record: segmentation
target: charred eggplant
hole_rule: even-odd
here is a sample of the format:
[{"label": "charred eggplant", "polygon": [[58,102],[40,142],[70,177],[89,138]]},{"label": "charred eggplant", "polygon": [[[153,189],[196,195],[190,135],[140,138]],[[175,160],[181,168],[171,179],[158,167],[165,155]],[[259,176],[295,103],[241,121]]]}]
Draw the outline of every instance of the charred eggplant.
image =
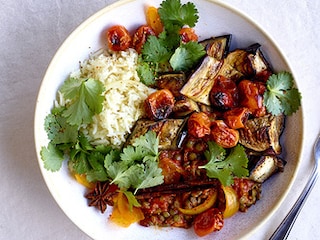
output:
[{"label": "charred eggplant", "polygon": [[269,115],[265,115],[265,116],[257,118],[250,119],[246,121],[244,128],[239,129],[240,138],[239,141],[242,145],[249,149],[259,152],[263,152],[270,149],[276,154],[281,154],[280,136],[282,132],[284,125],[284,116],[282,115],[277,116]]}]

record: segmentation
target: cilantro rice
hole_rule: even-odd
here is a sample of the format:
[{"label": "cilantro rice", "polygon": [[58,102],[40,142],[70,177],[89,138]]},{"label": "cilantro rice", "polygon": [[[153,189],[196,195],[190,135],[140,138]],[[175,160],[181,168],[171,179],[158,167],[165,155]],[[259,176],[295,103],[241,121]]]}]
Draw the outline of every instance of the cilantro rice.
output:
[{"label": "cilantro rice", "polygon": [[84,132],[93,144],[100,144],[111,145],[115,147],[121,147],[136,121],[144,115],[143,102],[153,90],[141,83],[136,70],[138,55],[136,51],[132,49],[127,50],[119,52],[113,52],[106,50],[102,50],[95,53],[82,63],[80,67],[80,71],[71,74],[72,77],[91,78],[101,81],[105,87],[103,109],[101,113],[94,116],[91,124],[83,126]]}]

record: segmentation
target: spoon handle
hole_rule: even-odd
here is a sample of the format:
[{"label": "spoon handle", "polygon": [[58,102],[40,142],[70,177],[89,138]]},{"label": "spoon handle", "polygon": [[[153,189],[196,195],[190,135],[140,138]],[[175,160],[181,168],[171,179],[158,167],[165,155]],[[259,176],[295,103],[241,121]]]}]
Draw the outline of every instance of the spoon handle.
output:
[{"label": "spoon handle", "polygon": [[287,239],[288,236],[296,219],[306,200],[317,180],[318,176],[317,165],[313,170],[309,180],[299,197],[287,215],[270,238],[269,240],[280,240]]}]

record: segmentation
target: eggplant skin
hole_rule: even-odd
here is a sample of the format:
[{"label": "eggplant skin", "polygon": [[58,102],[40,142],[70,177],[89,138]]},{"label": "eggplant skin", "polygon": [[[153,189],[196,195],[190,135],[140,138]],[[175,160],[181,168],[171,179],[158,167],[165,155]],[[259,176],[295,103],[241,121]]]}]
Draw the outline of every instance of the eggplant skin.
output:
[{"label": "eggplant skin", "polygon": [[183,87],[186,81],[186,77],[184,73],[167,73],[159,76],[156,80],[156,87],[160,89],[169,89],[175,97],[178,97],[180,95],[180,91],[182,87]]},{"label": "eggplant skin", "polygon": [[186,119],[167,119],[159,121],[155,121],[143,119],[139,119],[136,123],[132,131],[125,144],[126,145],[132,145],[135,139],[143,135],[148,131],[154,131],[157,135],[159,139],[159,149],[162,150],[173,149],[177,149],[180,139],[180,134],[185,124]]},{"label": "eggplant skin", "polygon": [[228,35],[216,36],[218,37],[213,37],[204,40],[198,43],[202,44],[205,47],[207,55],[208,55],[217,59],[218,60],[222,60],[226,55],[229,51],[232,38],[232,36],[231,34],[226,34]]},{"label": "eggplant skin", "polygon": [[174,117],[178,118],[181,117],[185,117],[192,113],[193,112],[199,112],[200,110],[200,109],[197,103],[191,99],[185,96],[181,95],[180,95],[176,100],[175,104],[173,108],[173,113]]},{"label": "eggplant skin", "polygon": [[240,137],[239,141],[242,145],[251,150],[258,152],[262,152],[272,150],[276,155],[280,154],[282,150],[280,142],[280,137],[283,131],[285,118],[284,115],[275,116],[271,115],[264,115],[266,116],[251,119],[247,120],[244,128],[240,129],[239,130]]}]

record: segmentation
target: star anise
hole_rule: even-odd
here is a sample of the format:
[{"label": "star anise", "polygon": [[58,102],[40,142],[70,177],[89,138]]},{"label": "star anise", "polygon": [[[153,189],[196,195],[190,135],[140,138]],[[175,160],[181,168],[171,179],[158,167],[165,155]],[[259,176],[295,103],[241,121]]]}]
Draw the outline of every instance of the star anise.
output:
[{"label": "star anise", "polygon": [[109,182],[97,182],[94,189],[85,195],[85,197],[89,200],[89,204],[87,205],[92,206],[97,208],[102,212],[100,213],[104,213],[107,208],[107,205],[113,205],[112,197],[116,194],[117,186],[112,184],[110,186]]}]

